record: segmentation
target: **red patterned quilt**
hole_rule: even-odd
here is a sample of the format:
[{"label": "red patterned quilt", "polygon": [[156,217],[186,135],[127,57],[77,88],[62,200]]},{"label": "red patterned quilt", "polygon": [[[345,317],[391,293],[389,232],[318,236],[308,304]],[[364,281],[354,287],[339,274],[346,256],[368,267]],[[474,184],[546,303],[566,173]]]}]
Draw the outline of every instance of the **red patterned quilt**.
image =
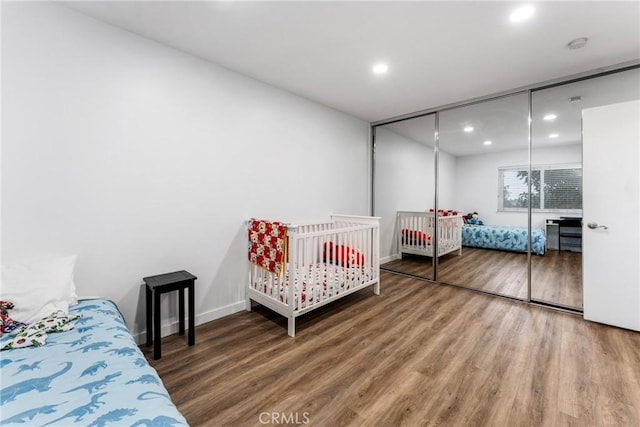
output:
[{"label": "red patterned quilt", "polygon": [[252,219],[249,224],[248,235],[249,243],[248,258],[250,262],[278,275],[283,271],[283,266],[286,255],[287,243],[287,226],[281,222]]}]

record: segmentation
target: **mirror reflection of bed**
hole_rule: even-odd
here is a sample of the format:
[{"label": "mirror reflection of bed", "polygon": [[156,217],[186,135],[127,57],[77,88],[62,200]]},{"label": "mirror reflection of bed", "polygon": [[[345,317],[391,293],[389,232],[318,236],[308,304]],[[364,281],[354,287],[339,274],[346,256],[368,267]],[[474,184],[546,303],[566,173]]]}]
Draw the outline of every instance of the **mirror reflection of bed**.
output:
[{"label": "mirror reflection of bed", "polygon": [[[612,74],[545,87],[443,109],[436,113],[376,127],[375,190],[375,214],[383,217],[381,240],[382,268],[444,283],[578,311],[583,311],[582,225],[582,111],[589,108],[637,99],[640,70],[633,69]],[[476,244],[487,236],[476,236],[475,241],[468,235],[476,224],[463,229],[462,250],[442,254],[434,267],[433,254],[426,251],[403,251],[401,246],[407,242],[428,242],[433,230],[398,225],[397,216],[400,211],[427,211],[432,207],[450,209],[467,214],[477,212],[485,226],[526,229],[531,226],[534,242],[538,235],[546,237],[542,250],[534,247],[530,256],[526,252],[527,247],[506,247]],[[434,136],[436,122],[438,130],[437,151]],[[618,188],[612,183],[612,192]]]},{"label": "mirror reflection of bed", "polygon": [[455,178],[452,186],[453,198],[451,207],[473,216],[463,228],[463,249],[461,258],[444,257],[438,260],[438,281],[516,298],[527,299],[528,279],[527,234],[528,220],[526,193],[528,189],[527,173],[528,155],[528,94],[518,93],[513,95],[443,111],[439,118],[439,150],[454,157],[454,171],[450,172]]},{"label": "mirror reflection of bed", "polygon": [[[527,271],[521,267],[527,263],[528,236],[526,227],[485,226],[466,225],[463,231],[463,254],[462,258],[448,257],[440,257],[439,266],[440,278],[445,277],[453,283],[462,283],[479,290],[506,295],[523,299],[527,298]],[[532,286],[532,300],[569,307],[582,307],[582,257],[579,246],[564,247],[562,251],[556,246],[548,247],[547,231],[541,228],[533,228],[531,237],[532,257],[532,273],[536,278],[535,286]]]},{"label": "mirror reflection of bed", "polygon": [[[438,261],[439,280],[447,283],[461,285],[486,292],[496,293],[523,299],[527,298],[527,270],[521,267],[527,262],[527,252],[520,252],[463,246],[462,254],[452,253],[441,256]],[[532,255],[532,273],[536,278],[536,285],[532,290],[532,299],[568,307],[582,307],[582,253],[571,251],[548,250],[542,255]],[[421,255],[403,254],[401,259],[392,261],[384,265],[385,268],[417,276],[426,276],[431,274],[431,262]]]},{"label": "mirror reflection of bed", "polygon": [[[440,250],[437,281],[526,300],[528,292],[528,257],[527,253],[529,136],[528,121],[528,97],[525,92],[501,98],[442,111],[439,115],[438,186],[438,207],[445,211],[454,208],[462,215],[478,211],[478,218],[484,225],[464,225],[461,251]],[[381,217],[381,242],[382,268],[433,280],[433,258],[427,246],[434,233],[425,223],[399,224],[400,212],[428,212],[435,204],[434,115],[428,115],[376,128],[375,213]],[[534,211],[531,221],[533,243],[531,296],[533,300],[582,309],[581,252],[546,248],[546,221],[558,219],[563,214]],[[532,203],[537,202],[545,184],[541,178],[574,171],[573,166],[581,164],[581,145],[565,143],[560,146],[540,144],[533,147],[535,161],[545,171],[532,171]],[[416,250],[406,250],[408,244],[425,246]],[[517,233],[518,239],[504,238],[507,233]],[[537,108],[542,112],[545,106],[539,103]]]}]

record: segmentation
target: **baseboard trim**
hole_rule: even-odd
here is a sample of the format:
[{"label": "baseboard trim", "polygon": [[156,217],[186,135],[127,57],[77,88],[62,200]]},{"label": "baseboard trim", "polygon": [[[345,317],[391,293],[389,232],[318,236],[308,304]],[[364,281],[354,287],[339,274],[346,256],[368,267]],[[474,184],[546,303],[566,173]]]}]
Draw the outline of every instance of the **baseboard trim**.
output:
[{"label": "baseboard trim", "polygon": [[[245,310],[246,302],[243,300],[232,304],[202,313],[195,315],[195,326],[202,324]],[[161,325],[161,336],[163,337],[177,333],[179,329],[179,323],[177,318],[169,323]],[[146,343],[146,330],[133,335],[135,342],[139,345]]]},{"label": "baseboard trim", "polygon": [[395,260],[401,259],[401,255],[399,254],[393,254],[393,255],[385,257],[380,258],[380,264],[384,264]]}]

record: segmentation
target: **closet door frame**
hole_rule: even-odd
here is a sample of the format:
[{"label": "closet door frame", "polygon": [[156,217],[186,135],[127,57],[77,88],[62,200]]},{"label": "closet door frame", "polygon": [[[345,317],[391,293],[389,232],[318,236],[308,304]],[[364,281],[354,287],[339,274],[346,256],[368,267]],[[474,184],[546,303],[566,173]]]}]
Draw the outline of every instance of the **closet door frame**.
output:
[{"label": "closet door frame", "polygon": [[[439,165],[440,143],[440,113],[452,109],[497,99],[527,91],[528,100],[528,176],[532,175],[532,97],[534,92],[631,70],[640,69],[640,59],[625,63],[603,68],[596,71],[587,72],[561,78],[481,97],[406,114],[370,123],[371,147],[371,186],[370,190],[371,198],[370,214],[375,216],[375,193],[376,131],[376,127],[435,113],[434,183],[435,187],[434,208],[436,212],[439,208]],[[532,217],[533,211],[531,201],[532,183],[530,178],[528,182],[527,219],[528,234],[527,267],[527,294],[525,299],[511,297],[506,295],[441,282],[438,276],[438,231],[434,236],[433,279],[407,274],[402,274],[432,283],[459,287],[476,292],[493,295],[524,302],[533,305],[542,306],[565,312],[581,314],[583,310],[559,306],[549,303],[542,303],[531,299],[532,291],[532,255],[531,251],[532,241]],[[395,274],[401,274],[396,272],[390,271]],[[385,270],[382,265],[381,269]]]}]

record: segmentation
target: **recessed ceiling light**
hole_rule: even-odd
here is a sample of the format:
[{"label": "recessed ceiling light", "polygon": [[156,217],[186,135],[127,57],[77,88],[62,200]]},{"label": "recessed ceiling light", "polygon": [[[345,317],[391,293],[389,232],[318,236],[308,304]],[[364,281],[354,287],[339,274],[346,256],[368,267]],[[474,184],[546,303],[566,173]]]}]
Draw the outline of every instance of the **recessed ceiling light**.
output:
[{"label": "recessed ceiling light", "polygon": [[588,38],[586,37],[582,37],[570,41],[567,45],[568,48],[572,50],[583,48],[587,44]]},{"label": "recessed ceiling light", "polygon": [[471,126],[466,126],[463,128],[464,132],[467,132],[468,133],[473,131],[475,129]]},{"label": "recessed ceiling light", "polygon": [[509,18],[511,22],[520,22],[529,18],[534,14],[535,8],[531,5],[526,5],[520,7],[516,9],[511,13]]},{"label": "recessed ceiling light", "polygon": [[557,133],[552,133],[548,135],[549,138],[554,139],[559,137],[559,134]]},{"label": "recessed ceiling light", "polygon": [[558,115],[551,113],[546,115],[542,118],[546,121],[552,121],[556,119]]},{"label": "recessed ceiling light", "polygon": [[491,140],[487,140],[482,143],[487,146],[492,144],[492,141]]},{"label": "recessed ceiling light", "polygon": [[379,64],[374,65],[373,69],[372,69],[375,74],[383,74],[387,72],[388,70],[388,65],[383,63],[379,63]]}]

